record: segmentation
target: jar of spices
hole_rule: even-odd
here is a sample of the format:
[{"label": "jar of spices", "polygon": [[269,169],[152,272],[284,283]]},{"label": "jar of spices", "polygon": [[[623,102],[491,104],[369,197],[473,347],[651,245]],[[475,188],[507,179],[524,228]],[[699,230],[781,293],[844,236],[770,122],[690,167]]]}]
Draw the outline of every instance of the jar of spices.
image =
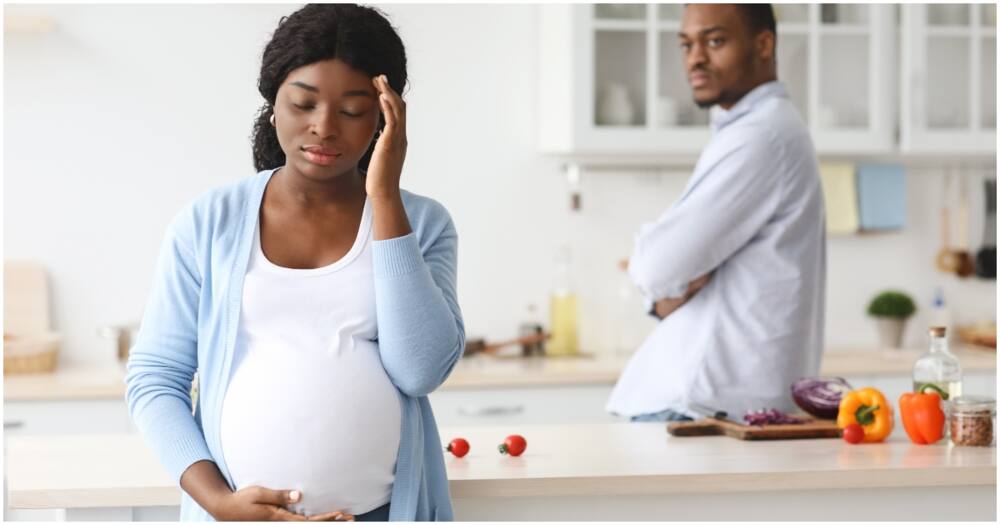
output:
[{"label": "jar of spices", "polygon": [[952,443],[959,446],[992,446],[994,442],[994,434],[996,410],[996,403],[993,398],[982,396],[961,396],[952,400],[951,411],[949,418],[949,426]]}]

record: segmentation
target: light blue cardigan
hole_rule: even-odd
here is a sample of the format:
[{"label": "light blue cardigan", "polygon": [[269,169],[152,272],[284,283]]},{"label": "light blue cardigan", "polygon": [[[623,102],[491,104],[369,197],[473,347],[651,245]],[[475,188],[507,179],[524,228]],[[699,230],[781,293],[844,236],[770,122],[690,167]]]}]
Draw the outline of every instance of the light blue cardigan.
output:
[{"label": "light blue cardigan", "polygon": [[[219,425],[222,402],[226,392],[240,312],[243,284],[264,189],[274,170],[267,170],[234,184],[208,191],[182,210],[167,230],[153,285],[138,337],[129,357],[126,395],[130,413],[145,440],[178,483],[183,472],[192,464],[203,459],[216,462],[232,488],[233,483],[222,454]],[[451,521],[453,517],[441,443],[427,395],[444,382],[464,349],[464,326],[456,295],[457,233],[446,209],[434,200],[403,191],[403,204],[414,232],[402,237],[372,242],[379,355],[386,372],[398,390],[402,408],[401,437],[391,498],[390,521]],[[212,520],[210,515],[182,491],[181,520]],[[199,373],[198,415],[192,416],[191,383],[196,369]]]}]

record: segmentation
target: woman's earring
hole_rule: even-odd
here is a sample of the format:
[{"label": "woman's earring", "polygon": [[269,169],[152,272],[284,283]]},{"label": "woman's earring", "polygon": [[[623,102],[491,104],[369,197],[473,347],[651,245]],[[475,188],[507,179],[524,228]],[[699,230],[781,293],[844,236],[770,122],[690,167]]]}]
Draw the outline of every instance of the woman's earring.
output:
[{"label": "woman's earring", "polygon": [[271,125],[274,126],[275,126],[275,116],[276,115],[272,114],[269,119]]}]

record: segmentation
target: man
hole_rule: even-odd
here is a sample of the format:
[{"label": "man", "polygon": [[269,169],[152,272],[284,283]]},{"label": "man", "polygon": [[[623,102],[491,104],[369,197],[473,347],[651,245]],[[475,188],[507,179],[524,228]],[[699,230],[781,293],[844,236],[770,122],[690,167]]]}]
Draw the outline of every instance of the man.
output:
[{"label": "man", "polygon": [[637,421],[682,420],[721,410],[739,422],[747,411],[763,408],[794,409],[789,386],[797,377],[817,375],[823,342],[825,279],[825,218],[817,161],[808,131],[777,78],[775,58],[776,34],[773,12],[769,4],[691,4],[686,6],[679,36],[684,65],[696,104],[712,110],[713,137],[702,153],[681,198],[656,221],[641,226],[627,269],[660,322],[634,355],[612,393],[606,409]]}]

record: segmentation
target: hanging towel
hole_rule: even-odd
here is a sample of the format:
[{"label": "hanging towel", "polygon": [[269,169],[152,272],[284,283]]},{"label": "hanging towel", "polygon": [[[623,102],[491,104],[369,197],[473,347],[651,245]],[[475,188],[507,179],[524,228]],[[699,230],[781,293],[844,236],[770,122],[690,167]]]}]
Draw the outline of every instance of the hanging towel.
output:
[{"label": "hanging towel", "polygon": [[860,210],[860,225],[862,230],[887,230],[902,229],[906,222],[906,186],[905,171],[902,165],[886,164],[860,164],[857,173]]},{"label": "hanging towel", "polygon": [[855,234],[859,228],[858,200],[854,164],[850,163],[823,163],[819,165],[825,205],[827,233],[831,235]]}]

